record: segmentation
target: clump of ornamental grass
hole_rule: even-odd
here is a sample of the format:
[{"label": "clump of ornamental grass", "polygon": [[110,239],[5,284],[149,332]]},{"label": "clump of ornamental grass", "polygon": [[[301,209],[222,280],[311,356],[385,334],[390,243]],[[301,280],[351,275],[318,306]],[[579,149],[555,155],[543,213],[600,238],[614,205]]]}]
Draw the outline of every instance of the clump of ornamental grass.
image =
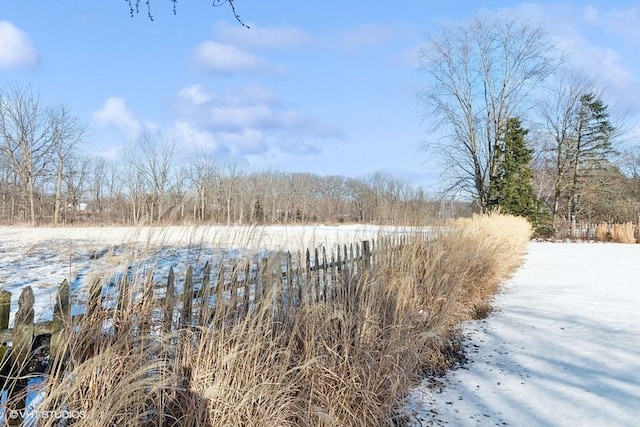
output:
[{"label": "clump of ornamental grass", "polygon": [[[170,335],[151,329],[151,320],[156,314],[157,308],[151,298],[133,298],[139,284],[135,282],[124,283],[122,295],[114,309],[105,310],[96,302],[100,300],[89,298],[85,314],[70,321],[60,333],[52,335],[50,371],[47,380],[43,385],[44,398],[38,409],[42,411],[63,411],[74,416],[66,421],[75,426],[96,426],[119,425],[134,426],[159,425],[163,424],[167,396],[178,381],[162,350],[169,348]],[[58,419],[43,419],[39,425],[57,425]],[[90,294],[99,288],[100,281],[95,281]]]},{"label": "clump of ornamental grass", "polygon": [[603,242],[628,243],[637,243],[636,234],[636,225],[628,221],[628,223],[618,224],[598,224],[595,234],[595,240]]},{"label": "clump of ornamental grass", "polygon": [[472,317],[477,318],[487,314],[490,309],[490,303],[497,292],[501,283],[520,265],[532,232],[530,225],[525,218],[495,214],[489,214],[466,219],[458,220],[449,234],[445,236],[442,242],[449,257],[455,258],[447,264],[462,268],[458,272],[445,270],[459,281],[465,293],[465,297],[472,311]]},{"label": "clump of ornamental grass", "polygon": [[597,241],[604,242],[608,242],[612,240],[612,236],[609,225],[605,223],[601,223],[596,226],[595,235],[595,240]]},{"label": "clump of ornamental grass", "polygon": [[612,241],[619,243],[636,243],[635,230],[635,225],[629,221],[628,223],[618,224],[613,224],[611,228]]},{"label": "clump of ornamental grass", "polygon": [[[444,369],[461,322],[486,314],[500,285],[521,262],[531,230],[524,219],[497,215],[484,215],[448,224],[433,241],[417,233],[376,254],[370,269],[351,270],[332,276],[331,299],[309,299],[295,306],[283,304],[282,278],[276,274],[268,284],[265,298],[244,316],[228,305],[218,307],[207,318],[207,324],[169,331],[155,329],[145,321],[158,312],[152,298],[133,298],[133,293],[112,313],[90,309],[80,323],[68,328],[61,347],[66,359],[49,378],[42,408],[66,408],[86,414],[74,425],[122,425],[212,426],[216,425],[347,426],[392,425],[399,423],[396,415],[409,389],[427,372]],[[103,330],[111,322],[108,334]]]},{"label": "clump of ornamental grass", "polygon": [[229,321],[236,315],[226,307],[213,311],[211,325],[182,331],[175,348],[175,356],[173,360],[173,370],[179,374],[180,382],[171,395],[172,405],[167,408],[168,415],[175,420],[175,426],[262,425],[296,425],[293,421],[298,414],[304,411],[302,401],[297,397],[302,367],[296,365],[293,355],[284,342],[286,338],[274,314],[277,304],[273,305],[268,294],[263,304],[259,304],[252,313],[235,321]]}]

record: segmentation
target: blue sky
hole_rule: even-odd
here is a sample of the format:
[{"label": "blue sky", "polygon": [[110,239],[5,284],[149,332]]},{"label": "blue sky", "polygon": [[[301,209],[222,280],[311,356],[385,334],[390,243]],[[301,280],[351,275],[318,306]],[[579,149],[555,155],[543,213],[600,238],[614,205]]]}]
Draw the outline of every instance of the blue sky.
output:
[{"label": "blue sky", "polygon": [[435,160],[418,148],[427,137],[416,96],[422,85],[414,54],[425,39],[425,32],[435,30],[442,22],[466,19],[480,10],[508,9],[513,13],[542,24],[556,43],[572,52],[570,62],[593,75],[606,90],[608,100],[634,117],[640,113],[640,60],[637,54],[640,43],[640,7],[633,1],[561,2],[451,1],[353,2],[329,0],[314,2],[236,0],[236,9],[251,29],[240,27],[228,7],[211,7],[211,1],[179,0],[175,17],[170,0],[152,0],[153,23],[143,13],[131,18],[125,1],[39,0],[3,0],[0,9],[0,84],[29,83],[41,91],[45,103],[65,103],[89,129],[85,149],[89,154],[117,158],[123,145],[146,131],[176,140],[179,157],[185,160],[196,152],[206,152],[223,162],[234,161],[248,171],[268,169],[359,177],[383,169],[434,192],[441,172]]}]

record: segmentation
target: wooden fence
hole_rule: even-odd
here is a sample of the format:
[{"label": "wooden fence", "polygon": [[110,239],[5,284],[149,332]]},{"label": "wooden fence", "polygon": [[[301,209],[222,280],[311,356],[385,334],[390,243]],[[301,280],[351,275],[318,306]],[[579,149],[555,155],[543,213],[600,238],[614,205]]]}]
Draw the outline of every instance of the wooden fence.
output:
[{"label": "wooden fence", "polygon": [[[52,321],[34,322],[34,294],[30,285],[24,288],[19,297],[13,327],[9,328],[11,293],[0,289],[0,375],[2,390],[22,389],[9,379],[40,371],[36,365],[43,355],[53,357],[59,353],[60,337],[65,327],[79,324],[83,317],[99,313],[112,317],[112,325],[127,325],[126,320],[118,316],[135,316],[136,308],[150,302],[154,313],[146,324],[148,328],[160,328],[169,331],[198,326],[215,327],[213,320],[220,319],[219,312],[224,312],[224,322],[240,321],[248,314],[260,308],[267,300],[276,317],[284,320],[289,312],[302,304],[331,303],[343,292],[350,292],[360,276],[374,266],[382,251],[395,251],[406,243],[407,236],[396,236],[334,247],[328,251],[324,246],[299,253],[279,252],[243,260],[221,260],[217,267],[208,262],[200,269],[189,266],[180,281],[171,267],[164,283],[153,282],[151,273],[141,279],[124,274],[114,283],[99,279],[89,286],[84,313],[71,316],[71,291],[68,280],[64,280],[57,290]],[[104,288],[116,286],[116,291],[110,298]]]}]

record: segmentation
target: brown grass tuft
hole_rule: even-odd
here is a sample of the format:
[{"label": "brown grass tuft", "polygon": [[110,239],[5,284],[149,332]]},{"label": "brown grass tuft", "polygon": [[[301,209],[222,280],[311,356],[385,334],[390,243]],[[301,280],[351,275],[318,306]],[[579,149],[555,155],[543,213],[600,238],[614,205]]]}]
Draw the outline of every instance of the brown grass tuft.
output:
[{"label": "brown grass tuft", "polygon": [[597,225],[595,233],[595,240],[597,241],[604,242],[608,242],[612,240],[612,234],[611,234],[609,225],[605,223],[602,223]]},{"label": "brown grass tuft", "polygon": [[629,244],[637,242],[636,235],[636,225],[628,221],[628,223],[618,224],[598,224],[595,235],[595,240],[602,242],[629,243]]},{"label": "brown grass tuft", "polygon": [[630,223],[617,224],[613,224],[611,233],[612,235],[612,241],[620,243],[636,243],[635,232],[635,228],[634,224],[629,222]]}]

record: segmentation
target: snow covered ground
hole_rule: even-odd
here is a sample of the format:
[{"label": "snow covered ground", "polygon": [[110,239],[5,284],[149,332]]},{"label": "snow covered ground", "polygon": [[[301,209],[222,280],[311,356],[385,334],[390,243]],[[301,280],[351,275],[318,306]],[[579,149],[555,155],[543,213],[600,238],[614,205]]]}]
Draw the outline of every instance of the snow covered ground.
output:
[{"label": "snow covered ground", "polygon": [[160,281],[165,280],[170,266],[178,273],[178,290],[180,286],[181,273],[190,265],[202,268],[207,261],[219,261],[220,257],[231,258],[245,251],[268,250],[290,250],[294,252],[323,245],[330,247],[338,243],[345,244],[377,238],[380,233],[395,233],[408,231],[408,229],[367,225],[352,225],[330,226],[319,225],[315,226],[231,226],[140,227],[58,227],[52,228],[0,227],[0,288],[12,292],[11,325],[18,308],[18,298],[22,288],[31,285],[37,299],[34,308],[36,321],[51,319],[56,289],[65,278],[70,281],[74,301],[73,312],[82,311],[82,299],[88,277],[94,272],[121,272],[133,260],[144,268],[151,268],[154,272],[154,279]]},{"label": "snow covered ground", "polygon": [[467,323],[464,328],[468,337],[464,344],[470,363],[439,379],[444,387],[429,388],[426,381],[411,393],[407,407],[416,414],[415,425],[460,426],[636,426],[640,425],[640,245],[585,243],[530,243],[525,263],[504,287],[504,292],[496,301],[496,312],[484,320]]}]

